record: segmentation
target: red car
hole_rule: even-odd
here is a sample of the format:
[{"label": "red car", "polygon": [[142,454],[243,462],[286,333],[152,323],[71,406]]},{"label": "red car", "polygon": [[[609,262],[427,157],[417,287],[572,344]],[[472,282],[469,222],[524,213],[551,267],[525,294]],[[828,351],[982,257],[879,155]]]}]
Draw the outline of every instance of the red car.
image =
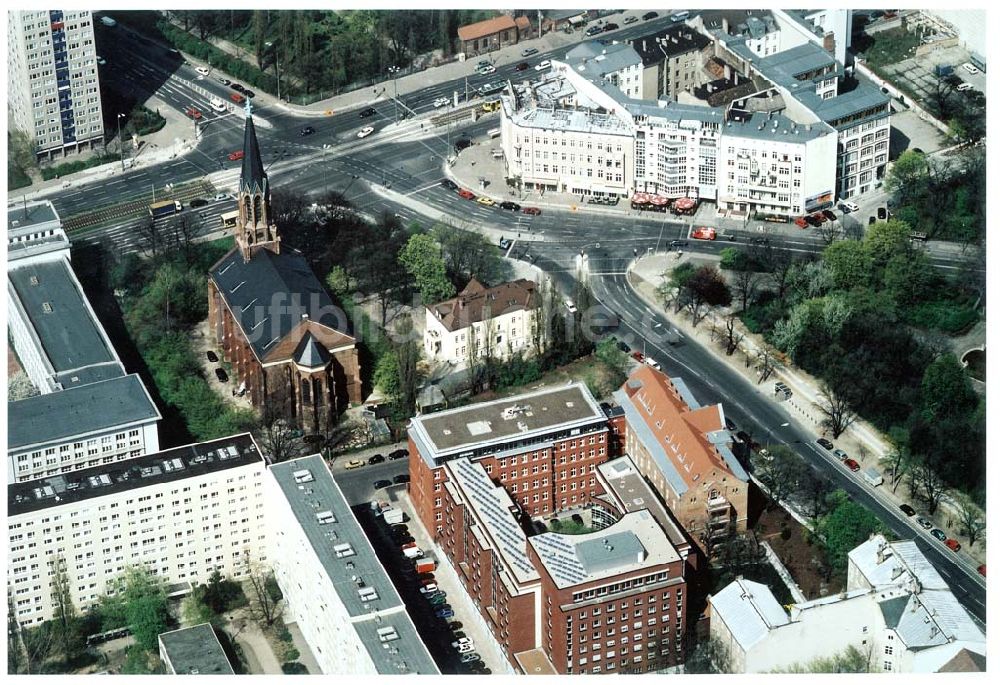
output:
[{"label": "red car", "polygon": [[477,196],[469,190],[463,189],[457,194],[464,199],[471,200],[475,200]]},{"label": "red car", "polygon": [[977,569],[978,573],[984,577],[986,577],[986,564],[981,564]]},{"label": "red car", "polygon": [[228,155],[228,159],[231,161],[238,161],[244,159],[244,153],[241,149],[233,152]]},{"label": "red car", "polygon": [[851,459],[845,459],[844,463],[852,472],[856,472],[860,470],[860,466],[855,460]]},{"label": "red car", "polygon": [[533,215],[537,216],[542,213],[540,209],[532,207],[526,207],[522,209],[522,214]]},{"label": "red car", "polygon": [[804,229],[808,227],[808,223],[804,217],[799,217],[794,220],[795,224],[800,228]]},{"label": "red car", "polygon": [[821,224],[827,221],[827,217],[821,212],[816,212],[810,217],[815,221]]},{"label": "red car", "polygon": [[645,361],[645,355],[640,351],[634,351],[631,355],[633,359],[641,363]]},{"label": "red car", "polygon": [[244,100],[243,96],[237,93],[232,93],[229,97],[233,102],[237,104],[241,104]]},{"label": "red car", "polygon": [[945,541],[945,545],[954,552],[958,552],[961,548],[960,543],[956,540],[950,538]]},{"label": "red car", "polygon": [[705,240],[715,240],[716,236],[716,229],[709,227],[701,227],[692,231],[691,237],[694,239]]},{"label": "red car", "polygon": [[202,118],[202,113],[197,109],[193,107],[188,107],[186,110],[186,114],[193,119],[197,120]]}]

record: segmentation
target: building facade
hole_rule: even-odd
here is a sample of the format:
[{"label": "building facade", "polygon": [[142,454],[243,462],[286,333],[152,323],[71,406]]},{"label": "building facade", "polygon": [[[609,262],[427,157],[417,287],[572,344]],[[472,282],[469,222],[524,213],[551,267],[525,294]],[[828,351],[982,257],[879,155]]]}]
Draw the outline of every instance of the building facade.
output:
[{"label": "building facade", "polygon": [[409,429],[410,498],[426,529],[438,536],[444,528],[444,489],[449,477],[443,464],[463,456],[479,464],[507,490],[519,511],[528,516],[545,516],[558,511],[588,508],[592,499],[599,494],[595,472],[597,465],[608,459],[609,428],[606,415],[582,383],[577,382],[566,386],[545,389],[515,397],[448,410],[414,418]]},{"label": "building facade", "polygon": [[270,556],[276,579],[287,603],[285,620],[296,622],[324,674],[439,674],[439,670],[415,628],[400,597],[321,455],[314,455],[270,466],[267,478],[268,524],[272,530]]},{"label": "building facade", "polygon": [[[913,541],[889,542],[877,534],[848,554],[848,582],[844,593],[781,607],[767,586],[739,578],[710,598],[710,633],[729,649],[731,673],[759,673],[805,665],[816,659],[833,657],[852,646],[867,659],[868,672],[883,673],[933,672],[966,669],[957,666],[963,653],[985,657],[986,637],[954,596],[950,589]],[[971,670],[980,670],[972,659]]]},{"label": "building facade", "polygon": [[204,443],[194,444],[78,472],[8,486],[8,588],[18,622],[27,627],[53,618],[53,577],[60,566],[64,567],[74,605],[81,613],[94,606],[108,592],[109,584],[129,567],[142,564],[180,594],[188,593],[195,582],[206,582],[216,569],[228,577],[242,578],[248,561],[266,560],[267,531],[263,499],[264,460],[250,434],[244,434]]},{"label": "building facade", "polygon": [[459,366],[466,365],[471,358],[489,358],[505,360],[518,354],[529,355],[535,352],[538,314],[541,306],[537,283],[523,279],[486,288],[473,278],[462,292],[452,299],[425,307],[424,355],[428,360],[449,363]]},{"label": "building facade", "polygon": [[103,146],[104,133],[92,10],[23,10],[8,12],[8,108],[12,128],[22,131],[35,143],[37,157],[47,159],[61,157],[85,149]]},{"label": "building facade", "polygon": [[713,544],[733,531],[746,531],[749,488],[749,477],[730,450],[732,438],[727,429],[722,404],[701,407],[680,378],[671,378],[645,365],[633,373],[613,397],[624,410],[625,428],[625,450],[683,527],[703,551],[710,552]]},{"label": "building facade", "polygon": [[161,415],[138,375],[127,373],[76,277],[70,262],[70,245],[53,205],[43,201],[11,206],[8,210],[8,334],[27,376],[39,394],[7,403],[9,416],[7,476],[10,484],[106,464],[159,451],[157,426]]},{"label": "building facade", "polygon": [[705,36],[685,24],[677,24],[669,27],[657,33],[631,40],[631,44],[642,60],[643,70],[641,93],[632,97],[645,100],[678,99],[680,95],[692,91],[708,79],[703,69],[710,42]]},{"label": "building facade", "polygon": [[263,165],[248,101],[243,149],[244,155],[237,200],[239,215],[234,231],[236,247],[210,269],[208,283],[209,326],[243,393],[247,394],[254,407],[263,412],[277,414],[308,431],[326,432],[340,412],[362,399],[358,353],[345,312],[336,307],[302,255],[290,250],[282,251],[280,233],[271,216],[269,183]]},{"label": "building facade", "polygon": [[514,17],[504,14],[496,17],[460,27],[457,32],[459,44],[459,51],[469,57],[491,52],[526,39],[532,37],[532,31],[530,20],[525,16]]}]

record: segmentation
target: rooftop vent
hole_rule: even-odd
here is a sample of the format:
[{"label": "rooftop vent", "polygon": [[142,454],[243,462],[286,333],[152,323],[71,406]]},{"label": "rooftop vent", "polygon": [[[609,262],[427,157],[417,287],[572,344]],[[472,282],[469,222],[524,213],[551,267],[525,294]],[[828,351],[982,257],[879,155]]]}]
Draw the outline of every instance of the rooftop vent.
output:
[{"label": "rooftop vent", "polygon": [[325,525],[331,523],[336,522],[336,519],[332,511],[327,510],[316,514],[316,519],[320,525]]},{"label": "rooftop vent", "polygon": [[378,593],[374,588],[370,587],[363,587],[358,590],[358,593],[361,600],[366,602],[378,599]]},{"label": "rooftop vent", "polygon": [[393,625],[377,629],[377,634],[381,642],[385,643],[399,639],[399,635]]},{"label": "rooftop vent", "polygon": [[33,286],[38,286],[39,284],[39,280],[37,276],[33,274],[30,278],[30,284]]},{"label": "rooftop vent", "polygon": [[50,303],[48,302],[43,302],[42,305],[42,309],[44,313],[52,313],[53,309]]},{"label": "rooftop vent", "polygon": [[312,482],[314,478],[310,470],[306,469],[296,471],[292,473],[295,483],[299,484],[303,483]]},{"label": "rooftop vent", "polygon": [[351,545],[347,543],[343,543],[334,546],[333,549],[335,553],[336,557],[341,558],[352,556],[356,554]]}]

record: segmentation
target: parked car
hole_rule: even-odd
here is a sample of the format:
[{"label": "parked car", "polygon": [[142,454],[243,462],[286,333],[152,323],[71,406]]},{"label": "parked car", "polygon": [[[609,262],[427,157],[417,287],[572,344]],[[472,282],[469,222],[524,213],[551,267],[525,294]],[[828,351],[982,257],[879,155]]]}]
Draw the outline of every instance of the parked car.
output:
[{"label": "parked car", "polygon": [[355,459],[348,461],[345,465],[345,469],[351,470],[359,468],[364,466],[366,463],[359,459]]},{"label": "parked car", "polygon": [[964,82],[956,87],[956,91],[963,92],[974,89],[974,87],[971,83]]},{"label": "parked car", "polygon": [[834,446],[832,442],[825,438],[821,438],[816,439],[816,443],[828,450],[832,450]]},{"label": "parked car", "polygon": [[502,209],[513,211],[521,211],[521,206],[517,203],[510,201],[504,201],[499,204]]},{"label": "parked car", "polygon": [[914,516],[915,510],[908,504],[904,503],[899,505],[900,510],[907,516],[910,517]]},{"label": "parked car", "polygon": [[246,98],[251,99],[255,98],[255,92],[251,90],[244,88],[243,93],[244,94]]},{"label": "parked car", "polygon": [[551,66],[551,60],[544,60],[534,67],[536,71],[543,71],[547,69]]},{"label": "parked car", "polygon": [[986,564],[982,564],[977,567],[977,572],[985,578],[986,576]]},{"label": "parked car", "polygon": [[527,48],[521,52],[521,57],[529,57],[533,55],[538,53],[538,48]]},{"label": "parked car", "polygon": [[398,449],[389,453],[388,458],[390,460],[395,460],[407,458],[409,454],[406,449]]},{"label": "parked car", "polygon": [[472,141],[468,138],[461,138],[455,141],[454,147],[455,153],[458,153],[472,145]]},{"label": "parked car", "polygon": [[652,357],[646,356],[644,360],[644,363],[653,368],[657,370],[661,370],[660,364],[654,359]]},{"label": "parked car", "polygon": [[476,200],[477,196],[470,191],[466,189],[461,189],[458,194],[464,199],[471,200]]},{"label": "parked car", "polygon": [[435,611],[435,616],[439,618],[446,619],[452,618],[454,616],[454,612],[451,608],[444,605],[443,607],[439,608]]},{"label": "parked car", "polygon": [[625,353],[629,353],[630,349],[629,345],[623,341],[617,341],[617,348],[621,351]]},{"label": "parked car", "polygon": [[366,118],[377,115],[377,111],[372,107],[368,107],[360,111],[359,114],[360,118]]},{"label": "parked car", "polygon": [[846,461],[849,456],[846,452],[839,448],[833,450],[833,454],[838,457],[842,461]]},{"label": "parked car", "polygon": [[828,209],[822,211],[822,213],[825,218],[830,221],[836,221],[837,219],[835,213]]},{"label": "parked car", "polygon": [[645,355],[641,351],[635,350],[631,355],[633,359],[641,363],[645,360]]},{"label": "parked car", "polygon": [[393,484],[391,480],[381,479],[373,482],[373,488],[376,490],[383,489],[389,487]]},{"label": "parked car", "polygon": [[852,459],[849,458],[843,461],[845,465],[850,471],[854,472],[858,472],[861,468],[859,463]]},{"label": "parked car", "polygon": [[218,381],[224,383],[228,381],[228,375],[224,369],[220,368],[216,368],[214,371]]},{"label": "parked car", "polygon": [[385,461],[385,457],[380,454],[375,454],[368,458],[368,464],[376,464],[381,463]]},{"label": "parked car", "polygon": [[960,544],[957,540],[949,538],[950,539],[945,540],[945,545],[954,552],[958,552],[961,548]]},{"label": "parked car", "polygon": [[541,214],[543,212],[538,208],[530,207],[526,207],[521,210],[523,214],[536,216]]},{"label": "parked car", "polygon": [[511,245],[511,239],[501,238],[498,244],[500,249],[505,250],[509,249]]},{"label": "parked car", "polygon": [[194,69],[199,75],[204,76],[208,76],[210,72],[210,70],[206,67],[202,66],[198,66]]},{"label": "parked car", "polygon": [[220,361],[217,355],[213,350],[209,350],[205,353],[209,362],[214,363]]},{"label": "parked car", "polygon": [[577,308],[574,303],[570,300],[565,300],[564,305],[569,313],[574,314],[578,312]]},{"label": "parked car", "polygon": [[468,644],[473,645],[473,640],[468,637],[462,637],[450,643],[453,648],[456,648],[464,644]]},{"label": "parked car", "polygon": [[525,62],[520,62],[522,63],[517,64],[515,68],[515,70],[519,72],[528,70],[530,67],[529,63]]},{"label": "parked car", "polygon": [[495,206],[496,202],[491,198],[484,196],[480,196],[476,201],[480,204],[487,206]]},{"label": "parked car", "polygon": [[638,17],[634,16],[629,16],[625,17],[622,21],[623,25],[629,25],[638,21]]},{"label": "parked car", "polygon": [[440,183],[440,185],[451,190],[457,190],[458,188],[457,184],[445,177]]},{"label": "parked car", "polygon": [[693,230],[690,236],[694,239],[703,240],[715,240],[716,236],[716,229],[709,227],[700,227]]},{"label": "parked car", "polygon": [[877,219],[880,221],[884,221],[888,218],[887,209],[886,207],[879,207],[877,210]]},{"label": "parked car", "polygon": [[452,621],[447,624],[447,628],[450,630],[459,630],[463,628],[463,624],[458,621]]},{"label": "parked car", "polygon": [[447,600],[445,593],[441,592],[437,592],[431,596],[428,596],[429,603],[433,606],[440,606],[445,604]]},{"label": "parked car", "polygon": [[919,525],[926,530],[932,528],[933,525],[932,522],[922,516],[918,516],[916,520]]},{"label": "parked car", "polygon": [[244,156],[244,152],[241,150],[236,151],[232,152],[227,156],[230,161],[237,161],[242,160]]},{"label": "parked car", "polygon": [[948,539],[946,534],[942,530],[935,528],[930,531],[931,536],[943,542]]},{"label": "parked car", "polygon": [[315,129],[311,126],[305,126],[300,130],[299,135],[304,137],[311,135],[315,133]]},{"label": "parked car", "polygon": [[367,126],[358,131],[357,138],[362,139],[367,137],[374,133],[375,129],[371,126]]},{"label": "parked car", "polygon": [[840,209],[845,213],[855,212],[859,210],[859,206],[855,203],[850,201],[843,201],[840,205]]},{"label": "parked car", "polygon": [[479,654],[473,651],[468,651],[460,655],[460,663],[468,663],[482,660]]},{"label": "parked car", "polygon": [[220,83],[225,86],[230,86],[232,82],[228,79],[224,77],[220,76],[216,76],[215,79],[216,80]]},{"label": "parked car", "polygon": [[643,20],[646,21],[654,19],[658,17],[658,13],[654,11],[652,11],[645,13],[642,17]]},{"label": "parked car", "polygon": [[803,229],[807,228],[809,225],[805,217],[797,217],[794,221],[795,225]]},{"label": "parked car", "polygon": [[980,73],[979,69],[970,63],[967,62],[961,65],[964,70],[971,75],[974,75]]},{"label": "parked car", "polygon": [[598,25],[594,25],[585,30],[585,35],[588,37],[592,37],[602,32],[602,28]]},{"label": "parked car", "polygon": [[394,476],[393,481],[396,484],[404,484],[410,482],[411,478],[408,474],[399,474]]}]

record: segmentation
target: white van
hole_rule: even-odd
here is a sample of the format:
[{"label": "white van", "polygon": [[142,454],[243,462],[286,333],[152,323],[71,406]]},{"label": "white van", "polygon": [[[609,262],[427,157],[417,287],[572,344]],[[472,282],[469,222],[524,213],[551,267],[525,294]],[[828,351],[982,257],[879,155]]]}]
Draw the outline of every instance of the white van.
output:
[{"label": "white van", "polygon": [[492,139],[500,137],[501,133],[501,128],[497,127],[492,129],[488,130],[487,135]]},{"label": "white van", "polygon": [[869,467],[863,471],[863,477],[868,483],[874,487],[881,485],[884,481],[883,477],[879,471],[873,467]]},{"label": "white van", "polygon": [[675,23],[684,21],[690,16],[690,12],[685,10],[671,15],[670,20]]},{"label": "white van", "polygon": [[112,17],[108,16],[103,16],[100,21],[104,25],[108,27],[112,27],[116,26],[117,22]]}]

